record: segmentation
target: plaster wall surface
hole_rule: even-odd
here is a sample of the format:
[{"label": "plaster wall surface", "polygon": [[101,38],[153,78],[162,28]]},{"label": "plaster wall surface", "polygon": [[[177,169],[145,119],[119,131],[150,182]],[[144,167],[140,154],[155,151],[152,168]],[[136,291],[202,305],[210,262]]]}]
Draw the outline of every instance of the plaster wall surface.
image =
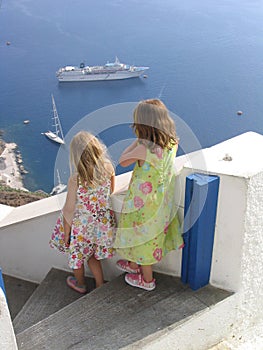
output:
[{"label": "plaster wall surface", "polygon": [[[260,323],[263,325],[263,245],[263,211],[262,207],[263,201],[263,172],[251,177],[248,183],[247,200],[247,208],[245,216],[245,224],[244,239],[242,253],[242,259],[240,275],[241,275],[241,291],[243,300],[238,310],[238,318],[240,323],[239,327],[241,333],[247,330],[247,329],[255,324]],[[263,335],[263,328],[262,330],[262,337]],[[263,347],[263,340],[262,342],[262,349]]]},{"label": "plaster wall surface", "polygon": [[[20,207],[14,208],[0,221],[0,265],[5,274],[38,283],[42,281],[45,276],[52,267],[70,271],[67,260],[67,256],[57,252],[55,249],[51,249],[48,243],[57,218],[65,202],[66,194],[62,194],[37,201]],[[156,271],[172,275],[179,276],[181,268],[181,250],[169,253],[166,258],[155,266]],[[113,204],[118,219],[124,197],[123,193],[127,190],[131,173],[128,173],[117,176],[116,181],[116,194],[112,196]],[[116,262],[120,257],[116,256],[102,262],[105,280],[111,280],[122,273],[115,266]],[[86,274],[91,275],[88,268],[86,265]],[[179,211],[182,218],[183,214],[182,208]]]},{"label": "plaster wall surface", "polygon": [[17,346],[15,337],[13,329],[9,311],[4,294],[2,288],[0,288],[0,341],[1,349],[6,350],[17,350]]},{"label": "plaster wall surface", "polygon": [[232,291],[238,291],[240,287],[240,274],[243,242],[243,236],[247,203],[247,183],[246,179],[225,175],[219,175],[220,177],[220,184],[218,201],[217,216],[214,240],[214,245],[210,278],[210,283],[215,286]]},{"label": "plaster wall surface", "polygon": [[[260,209],[262,205],[262,191],[259,179],[257,185],[253,177],[263,172],[263,165],[261,152],[263,148],[263,136],[253,132],[248,132],[209,148],[190,154],[181,174],[185,177],[190,173],[197,172],[197,173],[218,175],[220,179],[219,193],[214,246],[210,279],[210,283],[218,287],[232,291],[237,291],[241,288],[242,272],[241,270],[244,263],[244,255],[243,251],[245,236],[245,231],[258,230],[262,233],[262,229],[259,224],[255,225],[250,219],[251,226],[248,230],[248,218],[251,217],[250,210],[251,205],[254,209],[253,217],[260,217]],[[227,155],[230,157],[228,161],[222,159]],[[257,241],[253,238],[253,244]],[[252,203],[258,203],[253,206]],[[258,192],[257,196],[254,195]]]}]

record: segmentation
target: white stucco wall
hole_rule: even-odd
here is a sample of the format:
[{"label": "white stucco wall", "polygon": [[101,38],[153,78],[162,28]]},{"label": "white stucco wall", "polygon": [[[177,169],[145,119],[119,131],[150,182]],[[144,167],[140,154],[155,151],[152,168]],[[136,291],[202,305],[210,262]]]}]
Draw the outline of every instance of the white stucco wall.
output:
[{"label": "white stucco wall", "polygon": [[13,329],[9,311],[6,301],[5,295],[4,294],[2,288],[0,288],[0,348],[3,350],[17,350],[16,338],[15,337]]},{"label": "white stucco wall", "polygon": [[[239,291],[242,285],[242,268],[245,258],[243,250],[247,232],[254,230],[260,230],[259,227],[262,222],[251,222],[251,226],[249,229],[247,222],[253,217],[259,217],[261,213],[262,191],[260,187],[260,175],[263,171],[263,165],[261,152],[263,148],[263,136],[253,132],[248,132],[197,153],[192,156],[188,162],[184,166],[183,175],[187,175],[194,172],[208,174],[219,175],[220,181],[217,214],[214,245],[210,283],[216,286],[232,291]],[[223,159],[226,154],[232,156],[232,161],[224,161]],[[259,238],[254,237],[252,245],[257,244]],[[254,236],[250,234],[251,239]],[[254,213],[250,214],[253,209]]]},{"label": "white stucco wall", "polygon": [[[240,274],[241,276],[241,286],[240,291],[242,294],[242,303],[238,309],[238,316],[239,324],[237,325],[240,335],[248,329],[256,324],[263,324],[263,172],[251,177],[248,182],[247,199],[247,209],[245,215],[245,226],[243,247],[242,251],[241,268]],[[263,336],[263,327],[260,335]],[[262,350],[263,348],[263,338],[262,340]]]},{"label": "white stucco wall", "polygon": [[[48,243],[56,221],[60,211],[64,204],[66,193],[47,198],[20,207],[14,208],[5,215],[0,222],[0,265],[4,273],[12,276],[21,278],[38,283],[42,281],[45,276],[52,267],[70,271],[68,265],[66,256],[49,247]],[[155,265],[154,270],[160,272],[172,275],[179,276],[181,269],[181,249],[180,251],[172,252],[161,262]],[[132,173],[128,173],[117,176],[116,181],[116,193],[113,197],[113,204],[117,219],[121,210],[122,202],[124,197],[122,193],[127,189],[131,174]],[[116,256],[102,262],[105,280],[111,280],[122,273],[115,266],[117,261],[120,257]],[[178,176],[178,190],[180,193],[181,179]],[[183,209],[182,206],[179,210],[180,217],[183,218]],[[178,196],[178,201],[182,202],[184,196]],[[88,268],[86,265],[86,274],[91,275]],[[182,164],[180,159],[177,164]],[[12,247],[7,249],[5,247]]]}]

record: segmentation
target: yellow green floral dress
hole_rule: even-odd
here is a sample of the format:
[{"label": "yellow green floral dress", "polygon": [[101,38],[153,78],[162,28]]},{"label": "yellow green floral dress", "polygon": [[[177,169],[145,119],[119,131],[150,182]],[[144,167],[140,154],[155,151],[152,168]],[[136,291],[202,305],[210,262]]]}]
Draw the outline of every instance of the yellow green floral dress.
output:
[{"label": "yellow green floral dress", "polygon": [[175,204],[175,178],[174,161],[176,154],[177,146],[173,146],[170,150],[167,148],[163,149],[158,146],[153,150],[147,149],[146,160],[141,167],[137,162],[134,168],[129,188],[125,197],[117,231],[116,239],[114,245],[119,255],[128,260],[141,265],[150,265],[160,261],[168,252],[183,247],[183,240],[180,231],[177,213],[177,208]]}]

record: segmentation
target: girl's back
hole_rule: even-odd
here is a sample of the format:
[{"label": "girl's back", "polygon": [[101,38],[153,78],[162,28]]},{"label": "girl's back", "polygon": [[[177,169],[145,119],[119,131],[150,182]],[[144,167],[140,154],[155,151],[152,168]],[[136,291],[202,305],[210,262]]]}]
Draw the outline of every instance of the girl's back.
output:
[{"label": "girl's back", "polygon": [[106,180],[96,187],[86,187],[79,183],[77,190],[75,212],[72,224],[73,232],[78,232],[95,243],[102,246],[107,246],[109,241],[113,236],[112,227],[114,227],[114,216],[112,208],[110,195],[111,191],[111,183],[110,179],[104,179]]},{"label": "girl's back", "polygon": [[[112,182],[112,173],[114,173],[114,168],[110,162],[106,161],[104,164],[104,170],[101,172],[99,181],[94,184],[82,183],[78,174],[74,174],[72,177],[72,186],[75,187],[72,191],[76,195],[70,200],[75,202],[70,204],[75,208],[72,222],[71,231],[74,233],[72,237],[72,244],[74,245],[83,240],[88,240],[94,244],[107,247],[112,245],[115,231],[115,226],[114,213],[112,209],[111,196],[113,183]],[[64,213],[66,209],[64,206]]]}]

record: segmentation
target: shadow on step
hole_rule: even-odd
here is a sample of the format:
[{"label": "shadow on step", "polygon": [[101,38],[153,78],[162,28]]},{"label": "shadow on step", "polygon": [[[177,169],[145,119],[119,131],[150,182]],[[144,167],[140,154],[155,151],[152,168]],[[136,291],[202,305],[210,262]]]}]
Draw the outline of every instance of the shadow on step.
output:
[{"label": "shadow on step", "polygon": [[7,275],[3,275],[6,293],[7,297],[8,305],[11,317],[12,321],[13,320],[22,308],[23,306],[38,286],[38,284],[23,280],[13,277]]}]

